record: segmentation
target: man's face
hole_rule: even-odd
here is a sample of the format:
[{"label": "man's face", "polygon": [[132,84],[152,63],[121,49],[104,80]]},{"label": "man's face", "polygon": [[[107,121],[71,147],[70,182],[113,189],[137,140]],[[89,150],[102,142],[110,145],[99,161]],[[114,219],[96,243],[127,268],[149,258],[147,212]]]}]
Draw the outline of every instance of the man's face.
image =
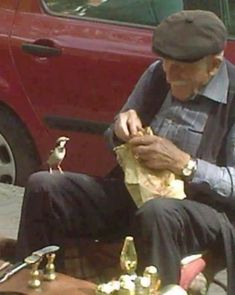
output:
[{"label": "man's face", "polygon": [[193,94],[197,94],[200,89],[207,83],[214,74],[215,70],[219,66],[213,61],[215,61],[213,56],[208,56],[196,62],[189,63],[176,61],[174,60],[163,58],[163,68],[166,74],[166,78],[171,87],[172,95],[178,99],[182,101],[187,101],[189,97],[193,95]]}]

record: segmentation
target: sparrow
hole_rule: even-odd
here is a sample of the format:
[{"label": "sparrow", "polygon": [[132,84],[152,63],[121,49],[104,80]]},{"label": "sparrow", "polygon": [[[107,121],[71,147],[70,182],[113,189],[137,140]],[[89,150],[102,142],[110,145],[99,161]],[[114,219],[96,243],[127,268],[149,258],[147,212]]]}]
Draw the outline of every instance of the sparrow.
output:
[{"label": "sparrow", "polygon": [[53,171],[53,167],[55,167],[61,172],[59,173],[63,173],[63,171],[60,165],[64,158],[66,154],[66,150],[65,146],[67,141],[69,141],[69,138],[64,136],[57,138],[55,148],[50,151],[49,157],[47,161],[47,163],[49,166],[49,171],[51,175]]}]

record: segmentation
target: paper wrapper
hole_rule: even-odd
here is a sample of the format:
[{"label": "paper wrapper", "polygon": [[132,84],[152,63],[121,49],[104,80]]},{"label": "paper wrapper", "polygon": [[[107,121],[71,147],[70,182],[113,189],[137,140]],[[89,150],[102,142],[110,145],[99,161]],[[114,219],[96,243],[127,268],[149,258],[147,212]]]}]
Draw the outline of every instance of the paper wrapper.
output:
[{"label": "paper wrapper", "polygon": [[[117,156],[117,160],[124,172],[125,179],[125,184],[137,207],[139,207],[145,202],[151,199],[161,197],[182,199],[186,197],[184,190],[184,182],[180,179],[175,176],[175,174],[170,171],[154,170],[148,168],[141,164],[141,163],[133,154],[128,143],[127,143],[114,148]],[[148,126],[145,130],[143,134],[152,134],[152,130]]]}]

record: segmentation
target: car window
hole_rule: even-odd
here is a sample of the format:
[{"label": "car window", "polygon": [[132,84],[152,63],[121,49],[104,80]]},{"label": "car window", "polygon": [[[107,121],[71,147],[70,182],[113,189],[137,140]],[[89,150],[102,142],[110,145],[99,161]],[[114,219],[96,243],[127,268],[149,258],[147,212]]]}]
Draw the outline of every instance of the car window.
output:
[{"label": "car window", "polygon": [[82,17],[86,17],[105,20],[109,20],[121,22],[148,25],[154,26],[162,21],[166,17],[174,12],[179,11],[183,9],[183,0],[172,0],[168,1],[164,0],[42,0],[50,11],[65,15],[68,15]]},{"label": "car window", "polygon": [[86,18],[86,17],[105,20],[110,20],[118,22],[122,22],[154,26],[161,22],[164,18],[173,13],[185,9],[195,9],[210,10],[216,13],[224,22],[227,27],[230,34],[235,36],[235,0],[42,0],[47,8],[52,12],[64,15],[81,17]]},{"label": "car window", "polygon": [[209,10],[214,12],[215,13],[222,19],[226,26],[230,34],[231,35],[235,36],[235,1],[233,0],[184,0],[184,8],[187,9],[196,9]]}]

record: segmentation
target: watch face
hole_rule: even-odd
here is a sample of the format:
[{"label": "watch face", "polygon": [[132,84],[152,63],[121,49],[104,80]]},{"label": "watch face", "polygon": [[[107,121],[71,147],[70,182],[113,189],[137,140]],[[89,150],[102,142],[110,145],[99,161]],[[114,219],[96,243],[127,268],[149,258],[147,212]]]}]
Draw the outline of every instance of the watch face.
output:
[{"label": "watch face", "polygon": [[190,177],[196,170],[197,164],[196,160],[192,160],[191,158],[186,166],[182,171],[183,176],[188,177]]},{"label": "watch face", "polygon": [[190,176],[192,172],[192,169],[186,168],[184,168],[183,171],[182,171],[184,176]]}]

